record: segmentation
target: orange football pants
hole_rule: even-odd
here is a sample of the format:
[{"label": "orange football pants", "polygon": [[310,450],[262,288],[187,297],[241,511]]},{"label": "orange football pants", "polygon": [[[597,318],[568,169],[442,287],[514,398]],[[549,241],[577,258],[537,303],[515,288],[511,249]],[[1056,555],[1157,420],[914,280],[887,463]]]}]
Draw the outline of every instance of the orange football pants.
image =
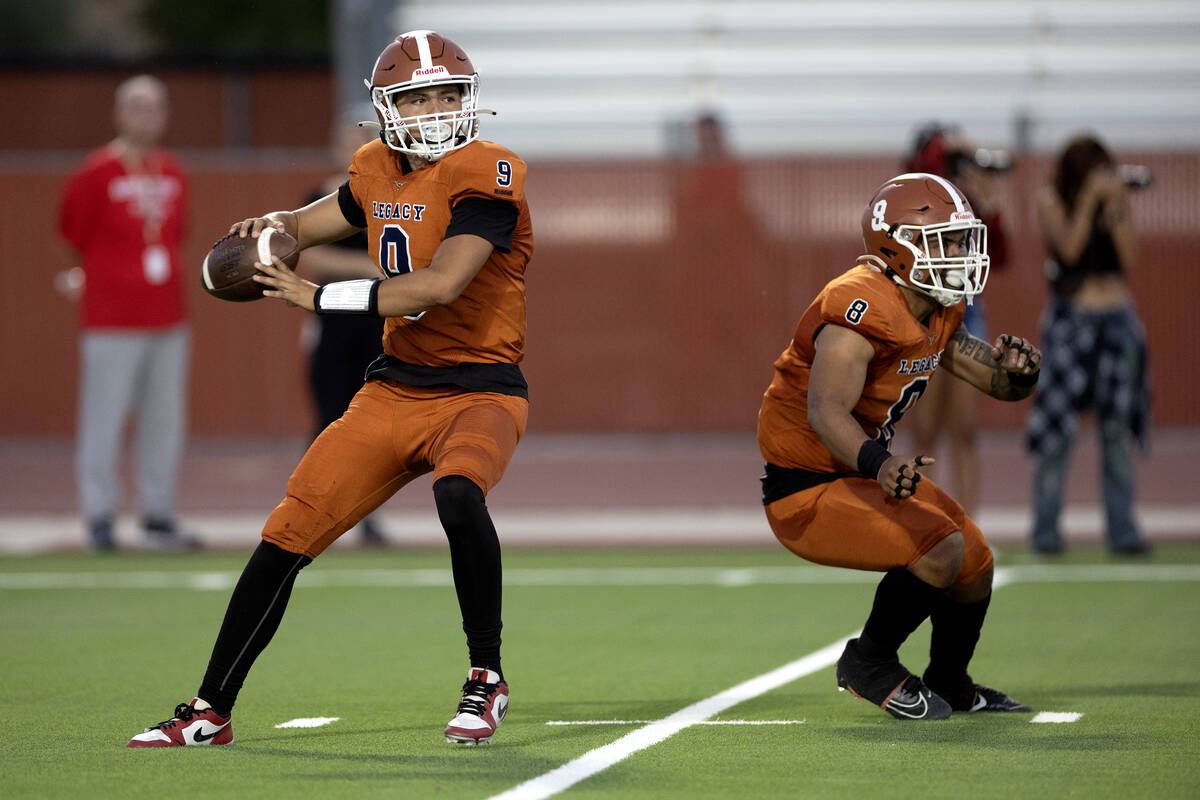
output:
[{"label": "orange football pants", "polygon": [[432,470],[435,481],[450,474],[468,478],[486,493],[499,482],[527,425],[528,402],[524,398],[497,393],[473,392],[451,387],[412,387],[388,381],[371,380],[356,394],[345,414],[324,430],[309,448],[288,481],[285,499],[270,513],[261,537],[286,550],[313,558],[413,479]]},{"label": "orange football pants", "polygon": [[923,478],[914,496],[904,499],[890,498],[875,480],[853,477],[834,480],[796,493],[776,501],[766,507],[766,514],[771,528],[781,543],[800,557],[818,564],[863,570],[886,571],[899,566],[910,567],[941,540],[960,530],[964,540],[963,562],[954,585],[966,585],[983,576],[993,564],[992,553],[981,531],[955,500],[927,477]]}]

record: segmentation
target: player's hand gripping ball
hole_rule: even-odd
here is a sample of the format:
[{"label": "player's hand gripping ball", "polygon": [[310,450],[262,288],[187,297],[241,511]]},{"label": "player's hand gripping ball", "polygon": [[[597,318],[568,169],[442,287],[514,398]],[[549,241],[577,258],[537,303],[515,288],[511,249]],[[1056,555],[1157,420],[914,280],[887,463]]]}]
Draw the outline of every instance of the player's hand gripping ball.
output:
[{"label": "player's hand gripping ball", "polygon": [[252,276],[256,273],[255,262],[269,263],[272,256],[279,258],[291,269],[295,269],[301,252],[298,243],[292,236],[270,227],[265,227],[257,238],[239,237],[237,233],[228,234],[216,242],[203,261],[202,278],[204,287],[208,293],[219,299],[235,302],[245,302],[262,298],[264,285],[254,281]]}]

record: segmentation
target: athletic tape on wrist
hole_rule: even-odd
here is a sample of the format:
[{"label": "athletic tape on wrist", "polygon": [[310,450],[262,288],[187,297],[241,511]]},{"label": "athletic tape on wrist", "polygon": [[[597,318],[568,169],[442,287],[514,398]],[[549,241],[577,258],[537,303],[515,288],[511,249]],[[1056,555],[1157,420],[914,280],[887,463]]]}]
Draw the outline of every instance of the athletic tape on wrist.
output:
[{"label": "athletic tape on wrist", "polygon": [[876,479],[882,466],[892,455],[887,449],[874,440],[863,441],[857,456],[857,464],[860,474],[867,478]]},{"label": "athletic tape on wrist", "polygon": [[329,283],[318,288],[314,298],[315,312],[322,315],[337,314],[377,316],[378,294],[381,279],[361,279]]},{"label": "athletic tape on wrist", "polygon": [[1032,387],[1037,384],[1040,374],[1040,368],[1039,370],[1028,374],[1009,372],[1008,377],[1010,384],[1017,387],[1024,388]]}]

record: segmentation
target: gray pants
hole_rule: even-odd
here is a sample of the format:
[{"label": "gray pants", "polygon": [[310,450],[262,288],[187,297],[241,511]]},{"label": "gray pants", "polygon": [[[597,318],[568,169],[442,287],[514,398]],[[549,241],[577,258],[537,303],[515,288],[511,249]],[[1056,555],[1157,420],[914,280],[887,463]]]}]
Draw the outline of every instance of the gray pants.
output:
[{"label": "gray pants", "polygon": [[80,347],[81,367],[76,462],[82,516],[89,520],[115,517],[120,504],[119,459],[125,423],[132,412],[136,413],[135,460],[135,480],[142,517],[169,520],[175,516],[176,480],[185,440],[186,401],[191,333],[185,324],[159,331],[91,331],[82,333]]},{"label": "gray pants", "polygon": [[[1135,476],[1132,460],[1133,438],[1127,427],[1117,424],[1100,424],[1100,431],[1102,464],[1101,489],[1104,504],[1106,524],[1105,531],[1107,546],[1114,551],[1138,546],[1142,539],[1134,516]],[[1059,519],[1073,436],[1060,440],[1054,448],[1036,458],[1034,477],[1034,522],[1032,539],[1034,547],[1045,550],[1059,549],[1062,544]]]}]

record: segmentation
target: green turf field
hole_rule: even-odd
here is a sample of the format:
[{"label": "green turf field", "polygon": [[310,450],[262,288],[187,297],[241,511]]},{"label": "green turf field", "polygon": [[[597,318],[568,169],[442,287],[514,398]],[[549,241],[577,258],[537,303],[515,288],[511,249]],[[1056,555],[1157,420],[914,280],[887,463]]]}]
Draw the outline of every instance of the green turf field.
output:
[{"label": "green turf field", "polygon": [[[512,692],[511,712],[490,748],[455,748],[441,739],[468,665],[445,551],[330,552],[302,573],[281,630],[253,670],[234,715],[235,744],[221,748],[130,750],[124,742],[195,693],[232,585],[248,554],[0,557],[0,746],[4,797],[143,797],[181,793],[226,797],[511,797],[637,798],[764,797],[839,798],[1200,797],[1200,545],[1163,546],[1145,560],[1119,561],[1081,547],[1050,563],[1016,551],[997,551],[1001,578],[972,674],[1042,711],[1083,714],[1073,723],[1032,724],[1033,715],[958,715],[946,722],[904,724],[834,688],[833,666],[807,667],[800,660],[856,632],[866,615],[877,576],[811,567],[780,548],[678,550],[510,550],[506,552],[505,670]],[[901,655],[912,670],[923,670],[927,625],[906,646]],[[732,700],[727,691],[786,666],[807,674],[751,684]],[[275,728],[281,722],[310,717],[339,717],[321,728]]]}]

